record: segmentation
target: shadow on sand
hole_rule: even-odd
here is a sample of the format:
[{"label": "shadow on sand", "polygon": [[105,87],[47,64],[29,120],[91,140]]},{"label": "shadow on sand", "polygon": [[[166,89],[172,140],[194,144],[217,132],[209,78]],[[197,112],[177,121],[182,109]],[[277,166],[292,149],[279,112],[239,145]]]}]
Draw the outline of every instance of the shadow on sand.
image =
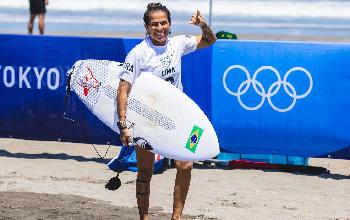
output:
[{"label": "shadow on sand", "polygon": [[324,179],[330,179],[339,180],[350,179],[350,175],[347,175],[332,173],[327,169],[323,167],[311,166],[294,165],[280,164],[272,164],[264,163],[266,164],[258,163],[243,163],[232,165],[234,164],[227,161],[226,163],[217,164],[213,163],[195,163],[193,168],[200,169],[215,169],[232,170],[236,169],[251,170],[260,170],[264,172],[283,172],[298,175],[313,176],[317,176]]},{"label": "shadow on sand", "polygon": [[[296,175],[300,175],[317,176],[324,179],[332,179],[337,180],[350,179],[350,176],[339,174],[335,174],[331,173],[328,169],[322,167],[308,166],[293,165],[275,164],[271,164],[271,167],[255,165],[237,167],[233,167],[228,164],[221,164],[195,163],[194,166],[195,169],[221,169],[225,170],[240,169],[261,170],[265,172],[282,172],[291,173]],[[32,154],[24,153],[12,153],[8,151],[4,150],[0,150],[0,157],[22,158],[27,159],[45,159],[68,160],[75,160],[79,162],[91,162],[102,163],[107,164],[111,159],[95,158],[88,158],[81,156],[76,156],[68,155],[64,153],[55,154],[49,153]],[[170,165],[164,168],[167,169],[174,167]]]},{"label": "shadow on sand", "polygon": [[81,162],[90,162],[90,161],[98,163],[103,163],[107,164],[110,160],[111,159],[95,158],[88,158],[81,156],[76,156],[68,155],[64,153],[55,154],[49,153],[32,154],[24,153],[12,153],[8,151],[4,150],[0,150],[0,157],[22,158],[25,159],[48,159],[67,160],[75,160]]}]

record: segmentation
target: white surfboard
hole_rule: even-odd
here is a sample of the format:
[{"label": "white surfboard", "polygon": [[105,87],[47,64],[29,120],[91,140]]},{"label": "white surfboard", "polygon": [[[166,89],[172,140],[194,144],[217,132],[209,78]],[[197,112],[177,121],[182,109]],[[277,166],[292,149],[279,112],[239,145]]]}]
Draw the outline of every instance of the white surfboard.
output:
[{"label": "white surfboard", "polygon": [[[199,161],[212,158],[219,154],[219,145],[217,136],[212,125],[202,110],[189,97],[169,83],[149,73],[143,73],[138,77],[131,90],[128,99],[127,119],[135,141],[140,140],[139,144],[148,149],[152,152],[173,159],[191,161]],[[104,123],[117,133],[120,133],[117,125],[118,118],[116,110],[116,96],[119,83],[118,74],[122,67],[122,63],[104,60],[80,60],[75,63],[70,71],[71,76],[70,87],[88,108]]]}]

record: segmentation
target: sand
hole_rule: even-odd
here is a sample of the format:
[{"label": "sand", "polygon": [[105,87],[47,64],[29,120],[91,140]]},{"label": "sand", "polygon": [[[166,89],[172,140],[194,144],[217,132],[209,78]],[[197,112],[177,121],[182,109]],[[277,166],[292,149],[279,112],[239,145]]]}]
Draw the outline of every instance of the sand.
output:
[{"label": "sand", "polygon": [[[138,211],[136,207],[135,188],[136,173],[127,171],[120,174],[122,185],[117,191],[105,190],[104,185],[117,174],[107,168],[106,163],[119,152],[120,147],[113,147],[109,150],[105,159],[100,159],[90,144],[24,140],[0,137],[0,219],[138,219]],[[232,170],[227,167],[219,166],[205,166],[200,163],[196,164],[192,174],[192,181],[184,212],[184,219],[322,219],[350,219],[350,160],[318,159],[311,158],[309,162],[310,166],[324,167],[331,172],[317,175],[282,172],[267,170],[244,170],[238,169]],[[170,219],[172,208],[172,192],[176,173],[174,168],[168,168],[163,173],[154,175],[151,184],[150,214],[152,219]],[[331,42],[350,42],[350,38],[339,37],[309,36],[299,36],[239,35],[239,39],[246,40],[281,40]],[[100,35],[92,33],[76,33],[73,35],[107,37],[124,37],[139,38],[143,35],[121,33],[113,33]],[[102,155],[108,146],[97,146]],[[53,35],[61,35],[61,33],[47,33]]]},{"label": "sand", "polygon": [[[24,140],[5,138],[0,138],[0,219],[138,219],[135,195],[135,183],[136,173],[127,171],[120,174],[122,185],[117,191],[106,190],[104,186],[110,178],[114,177],[115,173],[107,168],[106,163],[119,152],[120,147],[113,147],[109,150],[105,159],[100,159],[91,145],[87,144]],[[350,219],[350,161],[346,160],[322,159],[310,159],[310,165],[327,168],[331,173],[315,175],[272,171],[231,169],[225,167],[212,165],[208,166],[198,163],[193,170],[191,185],[184,213],[184,219]],[[152,219],[170,219],[170,214],[172,210],[172,191],[175,175],[175,169],[169,168],[160,174],[154,175],[151,184],[151,197],[150,202]],[[108,147],[100,145],[96,148],[103,154]]]}]

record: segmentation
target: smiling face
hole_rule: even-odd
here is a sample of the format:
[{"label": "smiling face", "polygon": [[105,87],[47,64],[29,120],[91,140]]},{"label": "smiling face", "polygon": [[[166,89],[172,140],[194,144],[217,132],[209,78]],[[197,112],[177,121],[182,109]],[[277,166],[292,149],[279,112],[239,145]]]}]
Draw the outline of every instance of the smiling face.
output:
[{"label": "smiling face", "polygon": [[157,46],[161,46],[165,45],[169,32],[170,26],[171,26],[166,13],[162,11],[156,11],[149,14],[149,20],[148,24],[145,24],[145,26],[146,30],[150,37],[153,44]]}]

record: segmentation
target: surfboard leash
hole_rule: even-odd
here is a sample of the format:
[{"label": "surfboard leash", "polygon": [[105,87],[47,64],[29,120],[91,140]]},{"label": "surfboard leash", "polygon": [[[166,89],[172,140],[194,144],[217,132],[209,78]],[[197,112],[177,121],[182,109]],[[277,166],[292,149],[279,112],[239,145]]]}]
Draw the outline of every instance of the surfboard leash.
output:
[{"label": "surfboard leash", "polygon": [[[74,64],[72,68],[73,69],[68,70],[66,75],[67,75],[66,87],[65,92],[64,103],[64,107],[63,118],[66,120],[68,120],[74,123],[77,123],[79,127],[82,127],[80,123],[72,118],[73,117],[68,116],[67,112],[68,102],[69,96],[70,98],[71,88],[70,83],[72,74],[73,74],[75,68]],[[93,147],[97,154],[101,159],[105,159],[106,156],[111,146],[110,142],[107,142],[108,146],[108,147],[103,157],[101,155],[96,148],[94,144],[92,144]]]},{"label": "surfboard leash", "polygon": [[[63,119],[68,120],[74,123],[77,123],[79,127],[82,127],[79,122],[68,116],[67,112],[68,100],[70,96],[71,88],[70,81],[71,83],[71,77],[73,72],[75,68],[74,64],[72,68],[73,69],[68,70],[67,73],[67,77],[65,94],[64,101],[64,106]],[[105,184],[105,188],[109,189],[110,190],[116,190],[121,186],[121,182],[119,178],[119,176],[120,172],[117,172],[117,176],[114,177],[109,180],[107,184]],[[108,152],[111,146],[109,141],[108,143],[107,141],[108,147],[103,157],[100,155],[94,144],[92,144],[92,145],[98,156],[102,159],[104,159],[107,155]],[[133,127],[133,122],[132,125]]]},{"label": "surfboard leash", "polygon": [[76,122],[80,127],[80,124],[73,119],[71,117],[67,116],[67,112],[68,100],[70,96],[71,89],[70,84],[72,74],[74,70],[75,66],[73,65],[72,69],[68,70],[66,75],[67,75],[66,87],[65,92],[64,103],[64,107],[63,118],[72,122]]},{"label": "surfboard leash", "polygon": [[108,147],[103,157],[100,155],[94,144],[92,144],[93,147],[97,154],[101,159],[105,159],[106,156],[111,146],[109,142],[107,142],[108,146]]},{"label": "surfboard leash", "polygon": [[[74,64],[71,69],[67,71],[67,77],[65,93],[64,102],[64,107],[63,118],[72,122],[78,124],[78,126],[82,127],[79,122],[75,120],[67,114],[68,100],[70,96],[71,90],[71,86],[70,84],[72,75],[74,71],[75,67]],[[133,137],[133,141],[132,145],[137,145],[142,148],[148,150],[153,150],[152,146],[148,143],[148,141],[143,138],[139,137],[135,137],[134,132],[134,123],[128,120],[130,124],[129,128],[127,129],[132,129]],[[105,158],[111,146],[109,142],[107,142],[108,146],[108,147],[103,157],[101,155],[96,148],[94,144],[92,144],[93,147],[98,156],[102,159],[106,159]]]},{"label": "surfboard leash", "polygon": [[136,145],[143,149],[150,151],[154,149],[152,147],[147,140],[141,137],[135,137],[135,130],[134,125],[136,124],[128,120],[127,121],[131,124],[128,128],[128,129],[132,129],[132,137],[133,143],[128,147],[133,146],[135,146]]}]

